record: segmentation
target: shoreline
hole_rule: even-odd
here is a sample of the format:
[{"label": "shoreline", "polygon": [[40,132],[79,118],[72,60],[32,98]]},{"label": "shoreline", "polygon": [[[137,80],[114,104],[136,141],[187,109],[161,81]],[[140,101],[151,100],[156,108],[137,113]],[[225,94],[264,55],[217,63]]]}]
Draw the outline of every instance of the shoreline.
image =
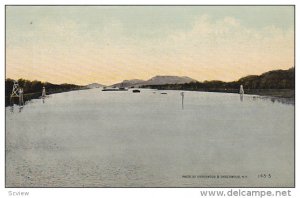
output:
[{"label": "shoreline", "polygon": [[[295,98],[295,90],[293,89],[244,89],[244,94],[251,95],[267,96],[280,98],[293,99]],[[194,91],[211,92],[230,93],[234,93],[239,94],[239,89],[201,89],[197,90],[193,89],[161,89],[161,88],[157,90],[173,90],[190,91]]]},{"label": "shoreline", "polygon": [[[253,97],[254,97],[258,96],[263,98],[267,98],[271,99],[272,102],[277,101],[282,103],[295,104],[295,90],[293,89],[245,89],[244,92],[245,95],[253,95]],[[156,90],[170,90],[189,91],[209,92],[220,93],[228,93],[239,94],[239,89],[202,89],[198,90],[188,89],[160,89],[162,88]]]},{"label": "shoreline", "polygon": [[[270,98],[273,101],[278,101],[283,103],[294,104],[295,104],[295,90],[289,89],[244,89],[245,95],[253,95],[253,97],[258,96]],[[238,91],[240,90],[236,89],[226,89],[228,90],[221,89],[201,90],[180,89],[155,89],[158,90],[169,90],[190,91],[210,92],[221,93],[230,93],[239,94]],[[41,97],[41,92],[38,92],[34,93],[30,93],[24,94],[24,103],[33,99],[37,99]],[[47,94],[48,95],[59,93],[69,92],[71,91],[86,90],[84,89],[72,89],[74,90],[62,91],[58,91],[56,92],[54,91]],[[9,96],[5,96],[5,107],[6,107],[10,106],[9,101]]]},{"label": "shoreline", "polygon": [[[37,92],[33,93],[27,93],[23,95],[24,99],[24,103],[27,104],[25,103],[33,99],[38,99],[42,96],[42,92]],[[67,92],[74,91],[83,90],[87,90],[85,89],[81,88],[79,89],[75,89],[63,91],[52,91],[45,94],[48,96],[54,94]],[[5,107],[9,107],[10,105],[10,96],[5,96]],[[18,103],[13,103],[16,104]]]}]

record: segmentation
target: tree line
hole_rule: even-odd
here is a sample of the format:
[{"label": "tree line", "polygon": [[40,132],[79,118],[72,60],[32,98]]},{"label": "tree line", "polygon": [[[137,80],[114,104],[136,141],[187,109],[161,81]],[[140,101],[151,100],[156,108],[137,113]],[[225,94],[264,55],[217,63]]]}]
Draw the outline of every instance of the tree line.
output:
[{"label": "tree line", "polygon": [[244,85],[243,86],[245,90],[266,89],[290,89],[295,90],[295,71],[294,67],[287,70],[275,70],[264,73],[260,75],[251,75],[238,79],[240,80],[230,82],[226,82],[213,80],[214,81],[194,82],[182,84],[176,84],[154,85],[147,85],[141,87],[143,88],[149,88],[167,90],[165,89],[174,90],[185,90],[200,91],[235,92],[239,90],[240,85]]},{"label": "tree line", "polygon": [[[24,99],[27,100],[40,97],[41,96],[43,87],[45,87],[47,95],[55,93],[65,92],[67,91],[83,89],[85,87],[72,84],[54,84],[47,82],[43,82],[35,80],[33,81],[23,79],[19,79],[15,81],[17,81],[19,85],[19,87],[23,88],[24,95]],[[5,102],[6,106],[9,105],[10,101],[10,96],[12,91],[13,85],[15,80],[13,79],[7,78],[5,81]]]}]

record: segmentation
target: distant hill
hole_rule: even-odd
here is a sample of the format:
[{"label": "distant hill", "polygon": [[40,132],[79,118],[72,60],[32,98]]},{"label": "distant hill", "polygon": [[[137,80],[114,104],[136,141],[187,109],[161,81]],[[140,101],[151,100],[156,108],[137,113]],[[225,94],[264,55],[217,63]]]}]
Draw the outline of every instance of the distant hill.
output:
[{"label": "distant hill", "polygon": [[120,87],[130,87],[134,86],[135,87],[140,86],[151,85],[155,85],[174,84],[182,84],[194,82],[198,82],[196,80],[189,77],[171,76],[156,76],[151,78],[150,79],[145,81],[145,80],[136,79],[130,80],[124,80],[123,82],[114,84],[114,85],[111,86]]},{"label": "distant hill", "polygon": [[98,83],[93,83],[85,86],[87,87],[86,88],[92,89],[95,88],[99,88],[104,87],[106,86]]},{"label": "distant hill", "polygon": [[196,80],[189,77],[183,76],[184,77],[176,76],[156,76],[148,80],[143,84],[146,85],[155,85],[172,84],[182,84],[194,82],[198,82]]}]

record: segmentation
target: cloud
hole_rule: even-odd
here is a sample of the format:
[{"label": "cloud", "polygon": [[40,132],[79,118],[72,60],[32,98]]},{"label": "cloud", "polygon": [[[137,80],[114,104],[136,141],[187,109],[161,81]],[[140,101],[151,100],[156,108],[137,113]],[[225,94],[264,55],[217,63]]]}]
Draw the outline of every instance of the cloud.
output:
[{"label": "cloud", "polygon": [[[21,77],[36,78],[37,75],[42,79],[54,82],[64,82],[63,76],[67,76],[71,81],[83,84],[95,81],[108,84],[125,79],[136,78],[147,79],[154,75],[179,75],[188,76],[200,80],[211,80],[216,79],[230,81],[249,74],[258,74],[272,69],[293,67],[294,55],[294,29],[282,29],[272,25],[261,28],[250,28],[245,26],[243,22],[233,17],[226,17],[215,19],[209,15],[202,15],[195,18],[190,27],[185,29],[165,27],[160,30],[155,28],[155,32],[164,31],[160,37],[138,37],[133,29],[130,35],[126,30],[126,25],[119,20],[111,18],[104,24],[97,24],[96,20],[91,24],[83,24],[76,21],[67,19],[59,21],[48,19],[46,24],[39,21],[34,22],[32,29],[27,29],[21,34],[13,28],[9,29],[8,34],[7,57],[7,73],[12,76],[17,74]],[[20,64],[30,69],[25,71],[21,69]]]},{"label": "cloud", "polygon": [[273,69],[280,68],[288,68],[293,66],[294,52],[294,35],[293,29],[283,30],[274,26],[270,26],[259,29],[253,29],[246,27],[237,19],[230,17],[226,17],[220,20],[215,21],[207,15],[203,15],[197,19],[191,29],[179,32],[175,32],[168,37],[163,45],[165,50],[172,52],[172,57],[177,60],[177,63],[183,65],[191,65],[185,68],[187,71],[192,70],[196,71],[200,74],[196,76],[189,72],[186,72],[200,80],[210,79],[233,80],[244,75],[260,73]]}]

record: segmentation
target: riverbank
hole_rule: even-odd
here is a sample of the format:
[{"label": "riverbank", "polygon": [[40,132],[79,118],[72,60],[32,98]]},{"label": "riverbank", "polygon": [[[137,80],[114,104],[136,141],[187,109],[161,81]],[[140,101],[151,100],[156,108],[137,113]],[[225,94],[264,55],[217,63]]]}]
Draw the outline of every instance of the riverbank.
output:
[{"label": "riverbank", "polygon": [[255,89],[251,90],[245,90],[245,93],[248,94],[264,96],[270,96],[274,97],[283,98],[294,99],[295,97],[295,90],[291,89]]},{"label": "riverbank", "polygon": [[[20,79],[16,80],[7,78],[5,81],[5,106],[9,106],[10,104],[10,97],[15,82],[17,82],[19,87],[23,88],[23,96],[24,102],[41,97],[43,88],[44,86],[46,90],[46,94],[49,95],[56,93],[68,92],[69,91],[87,89],[85,88],[87,87],[78,85],[65,83],[63,84],[54,84],[47,82],[43,82],[35,80],[33,81],[28,80],[24,79]],[[14,103],[19,103],[17,97]]]},{"label": "riverbank", "polygon": [[[271,98],[271,100],[276,101],[293,104],[295,103],[295,90],[291,89],[245,89],[244,92],[249,95],[254,95],[263,96]],[[234,93],[238,94],[240,90],[236,89],[204,89],[200,90],[182,89],[173,89],[163,88],[161,87],[157,90],[172,90],[193,91],[213,92],[230,93]],[[38,92],[34,93],[30,93],[24,94],[24,102],[34,99],[37,99],[41,97],[41,92]],[[87,89],[85,88],[76,88],[78,89],[64,90],[60,90],[48,92],[47,95],[51,95],[51,94],[67,92],[71,91]],[[9,106],[10,104],[10,97],[6,95],[5,100],[5,106]]]},{"label": "riverbank", "polygon": [[[276,101],[284,103],[293,104],[295,104],[295,90],[293,89],[248,89],[244,90],[244,93],[250,95],[258,95],[258,96],[270,98],[272,101]],[[239,90],[235,89],[237,90],[223,90],[213,91],[213,92],[233,93],[239,93]],[[212,91],[208,91],[208,92],[212,92]]]},{"label": "riverbank", "polygon": [[[293,99],[295,98],[295,90],[291,89],[245,89],[244,92],[246,94],[252,95],[267,96],[280,98]],[[239,93],[239,90],[237,89],[213,89],[209,90],[199,90],[197,91],[213,92],[232,93]]]},{"label": "riverbank", "polygon": [[263,96],[270,98],[273,102],[275,101],[288,104],[295,104],[295,90],[289,89],[268,89],[264,90],[247,90],[246,93],[247,94]]},{"label": "riverbank", "polygon": [[[294,104],[295,102],[295,90],[293,89],[246,89],[245,88],[244,93],[248,95],[256,95],[269,98],[273,101],[278,101],[286,103]],[[183,89],[177,89],[173,87],[167,86],[160,86],[156,88],[159,90],[173,90],[192,91],[211,92],[231,93],[234,93],[239,94],[239,89],[226,89],[222,88],[216,89],[217,88],[211,89],[195,89],[191,88]],[[155,86],[151,86],[151,88],[155,88]]]},{"label": "riverbank", "polygon": [[[37,99],[41,97],[42,93],[43,92],[37,92],[33,93],[28,93],[23,95],[24,102],[26,103],[26,102],[31,100],[33,99]],[[76,88],[78,89],[64,90],[58,90],[56,91],[54,90],[47,92],[47,95],[49,95],[53,94],[66,92],[80,90],[87,89],[85,88]],[[10,96],[5,96],[5,107],[10,106]],[[17,99],[13,102],[16,104],[18,103],[18,99]]]},{"label": "riverbank", "polygon": [[263,96],[280,99],[285,99],[293,101],[295,100],[295,71],[294,67],[287,70],[274,70],[264,73],[260,75],[250,75],[243,77],[236,81],[226,82],[217,80],[198,82],[193,82],[182,84],[172,84],[150,85],[143,85],[142,88],[149,88],[163,90],[180,90],[197,91],[212,92],[235,93],[239,93],[239,89],[240,85],[243,85],[245,95],[246,94]]}]

